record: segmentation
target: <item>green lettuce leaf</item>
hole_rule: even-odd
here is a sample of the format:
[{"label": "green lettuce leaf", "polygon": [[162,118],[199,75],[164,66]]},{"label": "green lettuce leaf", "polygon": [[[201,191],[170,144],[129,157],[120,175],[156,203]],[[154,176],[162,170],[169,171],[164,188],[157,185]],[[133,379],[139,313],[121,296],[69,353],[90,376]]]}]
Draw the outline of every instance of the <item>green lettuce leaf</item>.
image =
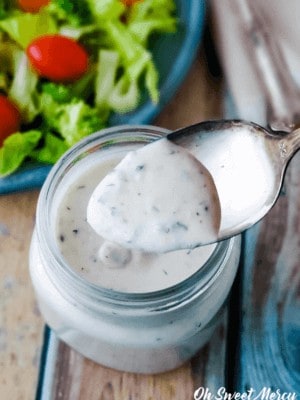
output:
[{"label": "green lettuce leaf", "polygon": [[100,23],[104,21],[111,20],[118,20],[125,11],[126,10],[126,6],[124,5],[122,1],[118,0],[87,0],[89,7],[94,18],[100,22]]},{"label": "green lettuce leaf", "polygon": [[42,85],[42,89],[43,93],[50,95],[53,100],[58,103],[66,103],[71,101],[72,99],[72,93],[71,88],[72,87],[61,84],[59,84],[51,82],[47,82]]},{"label": "green lettuce leaf", "polygon": [[113,89],[115,85],[116,77],[120,59],[118,52],[113,50],[109,50],[101,49],[99,53],[95,83],[95,105],[100,111],[109,110],[110,108],[109,102],[109,98]]},{"label": "green lettuce leaf", "polygon": [[139,103],[140,94],[138,85],[137,80],[129,81],[126,76],[122,76],[117,82],[112,91],[108,99],[109,104],[111,109],[119,113],[125,113],[130,111],[137,107]]},{"label": "green lettuce leaf", "polygon": [[64,154],[68,148],[67,144],[63,140],[59,138],[55,135],[49,132],[45,135],[43,147],[39,149],[34,150],[30,153],[30,157],[34,159],[39,162],[53,164]]},{"label": "green lettuce leaf", "polygon": [[57,32],[57,28],[55,20],[46,12],[42,11],[36,14],[26,13],[21,13],[17,15],[4,19],[0,21],[0,28],[4,31],[16,42],[24,49],[29,45],[31,41],[39,36],[47,34],[52,34]]},{"label": "green lettuce leaf", "polygon": [[18,53],[15,53],[14,60],[14,70],[13,79],[10,88],[8,92],[9,97],[11,98],[18,107],[22,114],[22,119],[26,122],[30,122],[39,114],[40,108],[40,99],[39,94],[37,90],[38,79],[38,75],[34,72],[30,66],[26,55],[23,51],[19,50]]},{"label": "green lettuce leaf", "polygon": [[[118,21],[106,21],[104,25],[113,47],[120,55],[121,61],[121,65],[124,70],[124,74],[128,83],[128,87],[133,87],[135,86],[140,87],[139,80],[142,74],[152,72],[155,67],[152,58],[150,51],[149,51],[139,43],[126,27],[125,25]],[[149,94],[153,102],[157,103],[159,95],[158,90],[154,83],[148,86]],[[153,75],[148,79],[153,81]],[[122,81],[126,81],[124,77]]]},{"label": "green lettuce leaf", "polygon": [[73,145],[84,137],[101,129],[105,126],[97,111],[89,106],[81,100],[59,107],[61,108],[58,111],[58,118],[53,124],[69,146]]},{"label": "green lettuce leaf", "polygon": [[7,17],[11,12],[13,6],[13,2],[10,0],[0,0],[0,20],[7,18]]},{"label": "green lettuce leaf", "polygon": [[[139,89],[140,85],[139,80],[142,74],[153,71],[154,66],[148,67],[153,63],[151,54],[130,31],[125,23],[121,22],[120,18],[127,10],[126,6],[119,0],[104,0],[100,2],[95,0],[88,0],[92,13],[106,35],[109,44],[110,50],[117,52],[120,56],[120,61],[119,66],[123,72],[123,76],[116,84],[109,103],[114,111],[119,112],[123,112],[131,110],[137,106],[139,98]],[[150,74],[147,81],[152,80],[152,84],[147,85],[151,99],[155,104],[158,100],[158,91],[155,87],[155,80],[153,80],[153,75]],[[110,85],[112,81],[112,76],[115,72],[115,65],[110,75],[107,72],[108,68],[101,66],[99,61],[98,77],[105,72],[109,79]],[[96,95],[96,104],[101,104],[103,96],[99,90],[99,79],[97,79],[96,87],[98,87]],[[106,90],[109,85],[103,84]],[[127,100],[127,107],[125,103]]]},{"label": "green lettuce leaf", "polygon": [[69,24],[74,27],[80,27],[91,24],[93,20],[92,14],[88,2],[85,0],[52,0],[46,8],[45,6],[45,10],[51,14],[54,18],[60,22]]},{"label": "green lettuce leaf", "polygon": [[139,42],[146,46],[150,35],[155,32],[172,33],[176,31],[177,24],[177,20],[174,15],[175,7],[173,0],[143,0],[143,1],[135,3],[129,10],[127,17],[127,24],[129,29],[134,35]]},{"label": "green lettuce leaf", "polygon": [[7,92],[8,88],[8,82],[7,75],[5,73],[1,72],[0,73],[0,90],[4,90],[2,91]]},{"label": "green lettuce leaf", "polygon": [[23,133],[18,132],[11,135],[4,141],[3,145],[0,149],[0,176],[6,176],[17,170],[23,162],[25,158],[29,156],[32,151],[37,145],[42,135],[41,131],[34,130]]},{"label": "green lettuce leaf", "polygon": [[41,97],[42,113],[46,124],[49,130],[53,131],[59,134],[64,138],[67,145],[71,146],[84,137],[103,128],[105,125],[97,110],[87,104],[82,100],[74,98],[70,103],[59,103],[55,101],[51,95],[47,93],[43,93]]},{"label": "green lettuce leaf", "polygon": [[[95,106],[102,112],[108,112],[112,110],[119,113],[124,113],[132,110],[138,106],[140,97],[140,92],[137,79],[133,80],[129,80],[127,76],[123,74],[119,78],[117,73],[120,66],[121,66],[119,54],[116,50],[99,50],[99,58],[97,74],[95,82]],[[155,91],[155,87],[149,85],[149,89]]]}]

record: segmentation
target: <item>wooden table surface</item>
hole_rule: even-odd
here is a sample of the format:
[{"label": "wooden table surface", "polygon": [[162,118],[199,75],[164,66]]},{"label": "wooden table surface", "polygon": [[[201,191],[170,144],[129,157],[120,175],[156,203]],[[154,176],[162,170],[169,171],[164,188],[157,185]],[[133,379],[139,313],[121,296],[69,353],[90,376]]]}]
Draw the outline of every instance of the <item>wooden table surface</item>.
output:
[{"label": "wooden table surface", "polygon": [[[216,331],[210,343],[202,349],[194,359],[175,371],[158,375],[141,375],[118,372],[95,364],[83,358],[63,344],[59,344],[53,391],[42,398],[78,400],[192,400],[196,389],[203,387],[214,393],[223,386],[228,391],[252,392],[264,400],[276,400],[259,391],[264,390],[300,393],[300,315],[299,311],[300,237],[300,158],[296,157],[289,169],[284,192],[270,214],[244,236],[243,251],[238,278],[234,286],[228,308],[223,316],[223,322]],[[37,387],[43,341],[44,325],[36,304],[28,272],[28,251],[34,224],[36,203],[39,191],[33,191],[0,196],[0,400],[30,400],[35,398]],[[223,92],[221,79],[213,77],[208,70],[205,55],[201,50],[179,92],[154,123],[172,129],[198,121],[222,116],[222,106]],[[250,394],[248,400],[254,399]]]}]

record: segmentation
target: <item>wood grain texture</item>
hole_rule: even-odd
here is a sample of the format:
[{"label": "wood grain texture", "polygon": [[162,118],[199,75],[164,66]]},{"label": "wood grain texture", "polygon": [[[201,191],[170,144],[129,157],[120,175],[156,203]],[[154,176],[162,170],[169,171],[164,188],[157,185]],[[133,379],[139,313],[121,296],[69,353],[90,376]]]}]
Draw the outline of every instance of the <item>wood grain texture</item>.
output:
[{"label": "wood grain texture", "polygon": [[38,310],[30,282],[28,271],[28,250],[33,227],[37,196],[38,192],[32,192],[0,197],[0,366],[1,370],[0,379],[0,399],[14,400],[33,399],[37,380],[42,336],[43,322]]},{"label": "wood grain texture", "polygon": [[300,393],[300,179],[300,153],[298,153],[290,164],[285,180],[284,190],[276,204],[269,214],[256,226],[245,234],[245,248],[243,277],[242,320],[238,375],[236,381],[237,388],[243,391],[252,388],[258,393],[266,387],[283,392]]}]

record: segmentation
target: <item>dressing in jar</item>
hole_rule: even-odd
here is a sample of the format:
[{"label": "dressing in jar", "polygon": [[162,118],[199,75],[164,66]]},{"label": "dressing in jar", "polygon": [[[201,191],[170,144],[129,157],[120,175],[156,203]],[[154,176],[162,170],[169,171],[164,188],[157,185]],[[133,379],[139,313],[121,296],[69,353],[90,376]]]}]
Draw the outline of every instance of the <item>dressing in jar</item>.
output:
[{"label": "dressing in jar", "polygon": [[218,316],[224,305],[236,274],[240,251],[240,237],[235,237],[219,243],[190,249],[182,249],[161,254],[125,248],[99,236],[88,223],[86,214],[89,200],[96,186],[124,157],[130,151],[135,150],[165,135],[167,131],[159,128],[147,126],[121,127],[107,129],[86,138],[74,147],[54,166],[41,191],[38,203],[36,225],[30,250],[30,268],[32,280],[42,315],[58,337],[85,356],[105,366],[133,372],[156,373],[176,368],[190,358],[209,340],[218,321]]}]

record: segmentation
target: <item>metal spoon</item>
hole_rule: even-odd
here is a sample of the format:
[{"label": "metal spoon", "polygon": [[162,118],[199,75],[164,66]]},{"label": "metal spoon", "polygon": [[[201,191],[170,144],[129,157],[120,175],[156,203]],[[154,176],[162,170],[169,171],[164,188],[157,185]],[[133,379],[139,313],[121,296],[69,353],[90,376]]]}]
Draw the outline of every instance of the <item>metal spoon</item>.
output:
[{"label": "metal spoon", "polygon": [[167,135],[168,139],[190,151],[210,172],[214,180],[219,196],[221,207],[221,223],[218,240],[224,239],[237,234],[250,227],[261,219],[269,211],[276,201],[281,188],[285,171],[289,161],[300,147],[300,128],[289,133],[279,132],[275,134],[256,124],[235,120],[219,120],[199,123],[173,132]]}]

